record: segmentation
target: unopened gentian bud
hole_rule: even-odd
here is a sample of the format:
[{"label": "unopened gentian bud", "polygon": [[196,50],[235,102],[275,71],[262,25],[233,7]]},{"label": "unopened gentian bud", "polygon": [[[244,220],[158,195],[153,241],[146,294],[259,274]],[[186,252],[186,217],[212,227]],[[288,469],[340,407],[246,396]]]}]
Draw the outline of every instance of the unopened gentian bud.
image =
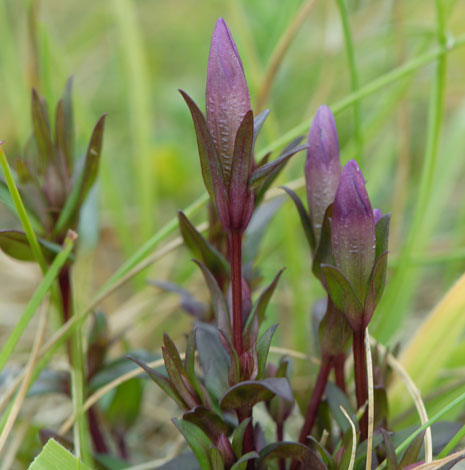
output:
[{"label": "unopened gentian bud", "polygon": [[220,159],[226,183],[228,183],[231,171],[234,143],[238,129],[245,115],[250,109],[250,97],[241,60],[230,32],[223,18],[218,18],[212,37],[207,72],[206,97],[206,113],[207,123]]},{"label": "unopened gentian bud", "polygon": [[331,229],[331,242],[333,255],[337,266],[345,275],[352,285],[359,297],[363,302],[366,296],[369,278],[372,271],[375,259],[376,242],[375,229],[375,221],[370,201],[365,186],[365,180],[356,162],[352,159],[344,167],[337,190],[334,202]]},{"label": "unopened gentian bud", "polygon": [[308,204],[315,236],[316,240],[319,240],[323,220],[325,212],[329,205],[333,202],[341,174],[341,166],[339,158],[339,149],[337,132],[334,118],[328,106],[322,104],[317,111],[309,131],[307,155],[305,167],[305,173]]},{"label": "unopened gentian bud", "polygon": [[382,217],[383,216],[381,210],[376,208],[374,210],[373,208],[373,213],[375,224],[375,226]]}]

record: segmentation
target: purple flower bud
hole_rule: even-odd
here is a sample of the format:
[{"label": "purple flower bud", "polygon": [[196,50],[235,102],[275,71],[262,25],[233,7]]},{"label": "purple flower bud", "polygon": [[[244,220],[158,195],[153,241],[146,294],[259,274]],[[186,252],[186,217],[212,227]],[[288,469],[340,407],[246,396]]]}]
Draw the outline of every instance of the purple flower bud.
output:
[{"label": "purple flower bud", "polygon": [[328,106],[322,105],[317,111],[309,131],[308,140],[309,147],[307,151],[307,157],[305,167],[306,186],[309,210],[312,220],[313,229],[317,241],[319,238],[322,224],[325,212],[328,206],[333,202],[341,174],[341,166],[339,158],[339,149],[337,133],[334,118]]},{"label": "purple flower bud", "polygon": [[225,468],[230,468],[236,459],[230,442],[226,435],[222,433],[219,438],[216,445],[222,457]]},{"label": "purple flower bud", "polygon": [[375,224],[375,226],[382,217],[382,213],[380,209],[375,208],[374,210],[373,208],[373,213]]},{"label": "purple flower bud", "polygon": [[250,97],[241,60],[230,32],[224,20],[219,17],[212,37],[207,72],[206,97],[206,111],[207,123],[220,159],[226,183],[228,183],[231,170],[234,143],[238,129],[245,115],[250,109]]},{"label": "purple flower bud", "polygon": [[362,302],[366,296],[369,278],[374,266],[376,245],[375,226],[373,211],[365,186],[365,180],[356,162],[352,159],[344,166],[334,201],[331,230],[331,242],[333,255],[337,266],[349,280]]}]

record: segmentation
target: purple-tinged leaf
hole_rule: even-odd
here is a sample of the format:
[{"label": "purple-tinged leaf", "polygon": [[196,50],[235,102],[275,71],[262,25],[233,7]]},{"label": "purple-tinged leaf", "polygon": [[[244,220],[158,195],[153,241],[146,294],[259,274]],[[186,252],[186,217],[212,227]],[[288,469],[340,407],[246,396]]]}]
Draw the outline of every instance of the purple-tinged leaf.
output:
[{"label": "purple-tinged leaf", "polygon": [[307,148],[307,145],[299,145],[284,152],[276,159],[264,165],[259,167],[253,171],[249,180],[249,184],[252,188],[256,186],[261,182],[269,175],[276,170],[281,169],[290,158],[299,152]]},{"label": "purple-tinged leaf", "polygon": [[172,341],[165,332],[163,338],[164,344],[162,350],[165,366],[172,384],[176,390],[190,410],[199,404],[193,388],[188,381],[187,375],[176,347]]},{"label": "purple-tinged leaf", "polygon": [[[65,125],[66,127],[65,119],[65,115],[63,101],[61,100],[57,103],[55,123],[55,152],[58,157],[57,164],[61,175],[68,184],[72,174],[72,159],[70,150],[67,146]],[[65,189],[69,190],[69,186]]]},{"label": "purple-tinged leaf", "polygon": [[421,449],[422,449],[425,431],[421,431],[410,444],[403,455],[398,467],[399,470],[404,469],[418,461]]},{"label": "purple-tinged leaf", "polygon": [[369,280],[369,287],[365,303],[365,307],[364,322],[366,327],[370,321],[374,311],[379,303],[384,289],[386,276],[388,252],[386,251],[375,262],[372,273]]},{"label": "purple-tinged leaf", "polygon": [[183,435],[188,444],[194,453],[202,470],[212,470],[209,457],[209,450],[212,445],[212,443],[204,432],[194,424],[180,419],[174,418],[173,423]]},{"label": "purple-tinged leaf", "polygon": [[224,278],[229,278],[229,266],[222,254],[199,233],[195,227],[189,220],[181,210],[178,213],[179,226],[181,234],[186,245],[193,254],[195,258],[200,259],[212,273],[215,277],[220,276]]},{"label": "purple-tinged leaf", "polygon": [[219,217],[224,227],[228,227],[229,223],[228,202],[225,178],[218,154],[204,116],[193,100],[184,91],[179,90],[189,108],[194,123],[201,166],[202,174],[205,186],[211,198],[215,203],[217,208]]},{"label": "purple-tinged leaf", "polygon": [[270,110],[266,109],[265,110],[261,112],[258,116],[255,117],[254,122],[254,130],[253,143],[253,147],[255,147],[255,144],[258,136],[262,128],[264,123],[268,116],[270,112]]},{"label": "purple-tinged leaf", "polygon": [[251,322],[253,317],[256,317],[260,326],[264,320],[267,307],[272,296],[274,292],[280,278],[285,268],[282,268],[277,274],[274,278],[272,282],[263,290],[255,304],[247,322],[244,329],[248,328]]},{"label": "purple-tinged leaf", "polygon": [[311,252],[313,253],[316,247],[316,243],[315,236],[313,232],[312,224],[311,219],[309,214],[306,210],[302,202],[295,192],[283,185],[282,188],[291,198],[298,212],[303,230],[310,248]]},{"label": "purple-tinged leaf", "polygon": [[[275,397],[266,404],[267,409],[274,422],[278,424],[283,424],[291,414],[295,404],[295,399],[291,402],[280,397]],[[273,375],[275,377],[287,377],[289,380],[290,374],[290,370],[292,363],[291,359],[289,357],[283,356],[280,361],[279,367]]]},{"label": "purple-tinged leaf", "polygon": [[329,107],[322,105],[317,111],[309,131],[308,140],[309,148],[308,146],[305,168],[305,173],[308,204],[316,239],[319,239],[322,223],[327,207],[333,202],[341,174],[341,166],[339,158],[339,149],[337,132],[334,118]]},{"label": "purple-tinged leaf", "polygon": [[228,377],[228,382],[230,385],[236,383],[240,381],[241,373],[241,366],[239,357],[230,337],[226,336],[222,331],[218,329],[218,335],[221,343],[223,347],[229,356],[230,362]]},{"label": "purple-tinged leaf", "polygon": [[207,388],[217,399],[221,398],[229,387],[228,375],[231,365],[228,355],[220,341],[217,329],[210,325],[204,324],[199,324],[196,328],[196,341],[199,359],[204,376],[204,381]]},{"label": "purple-tinged leaf", "polygon": [[232,229],[243,231],[249,222],[246,218],[246,211],[245,207],[250,195],[250,191],[248,185],[248,179],[252,170],[253,158],[252,154],[253,132],[253,115],[252,111],[248,111],[245,115],[237,132],[234,147],[228,190],[230,225]]},{"label": "purple-tinged leaf", "polygon": [[238,383],[230,388],[223,397],[220,404],[223,409],[231,409],[250,408],[255,404],[262,401],[267,401],[271,399],[275,396],[279,396],[290,401],[293,401],[293,395],[290,387],[289,382],[286,378],[267,378],[257,381],[246,381]]},{"label": "purple-tinged leaf", "polygon": [[231,320],[227,304],[223,294],[217,282],[212,274],[205,265],[196,260],[193,261],[200,267],[210,293],[212,306],[216,317],[218,328],[231,338],[232,334]]},{"label": "purple-tinged leaf", "polygon": [[399,468],[395,448],[390,435],[385,429],[381,428],[380,430],[382,434],[384,442],[386,454],[386,470],[399,470]]},{"label": "purple-tinged leaf", "polygon": [[323,276],[330,297],[336,308],[344,313],[352,328],[355,331],[359,330],[363,323],[363,306],[350,282],[341,270],[333,266],[326,265],[322,265]]},{"label": "purple-tinged leaf", "polygon": [[378,259],[384,252],[388,250],[388,244],[389,230],[391,214],[389,213],[380,218],[376,223],[375,231],[376,237],[376,246],[375,259]]},{"label": "purple-tinged leaf", "polygon": [[73,80],[71,76],[67,82],[65,91],[57,106],[55,118],[55,147],[57,154],[64,164],[65,173],[68,177],[72,175],[74,162],[74,123],[72,101],[72,84]]},{"label": "purple-tinged leaf", "polygon": [[222,457],[222,459],[227,468],[231,467],[236,459],[231,443],[228,438],[226,434],[227,430],[226,429],[225,433],[221,434],[216,444],[219,451]]},{"label": "purple-tinged leaf", "polygon": [[324,284],[321,268],[322,264],[332,264],[331,237],[331,220],[333,209],[333,204],[330,204],[325,213],[318,243],[316,251],[315,250],[312,266],[312,270],[315,276]]},{"label": "purple-tinged leaf", "polygon": [[32,89],[31,111],[34,136],[36,141],[40,159],[39,168],[44,172],[47,165],[54,160],[54,152],[48,115],[45,102],[40,97],[38,93],[35,89]]},{"label": "purple-tinged leaf", "polygon": [[232,438],[232,448],[237,459],[241,457],[242,453],[244,437],[246,429],[251,420],[250,418],[245,418],[235,429]]},{"label": "purple-tinged leaf", "polygon": [[259,470],[264,470],[268,468],[267,464],[267,460],[272,459],[292,459],[298,461],[301,465],[302,470],[327,470],[326,466],[323,462],[313,450],[303,444],[295,442],[277,442],[268,445],[260,451],[260,456],[257,465]]},{"label": "purple-tinged leaf", "polygon": [[127,356],[127,358],[134,362],[141,367],[158,386],[168,395],[176,402],[181,409],[185,410],[189,409],[189,408],[178,393],[172,384],[169,379],[162,374],[153,369],[143,362],[132,356]]},{"label": "purple-tinged leaf", "polygon": [[365,186],[365,180],[356,162],[352,160],[345,165],[342,173],[334,201],[331,229],[332,251],[337,266],[342,271],[353,286],[362,302],[366,296],[369,278],[374,266],[376,245],[375,226],[372,207]]},{"label": "purple-tinged leaf", "polygon": [[257,378],[261,379],[265,368],[271,344],[272,338],[279,324],[274,324],[264,332],[257,342],[257,349],[258,369],[258,373]]},{"label": "purple-tinged leaf", "polygon": [[342,406],[347,412],[358,430],[359,427],[356,413],[353,409],[351,404],[345,393],[341,389],[331,382],[328,382],[325,389],[325,395],[332,415],[343,433],[351,432],[351,426],[342,412],[340,408]]},{"label": "purple-tinged leaf", "polygon": [[193,297],[191,293],[176,284],[158,280],[151,280],[147,281],[152,285],[157,287],[165,291],[175,293],[179,295],[180,299],[180,305],[183,310],[198,320],[203,321],[207,320],[208,314],[208,309],[207,305]]},{"label": "purple-tinged leaf", "polygon": [[234,41],[224,19],[220,18],[217,22],[212,36],[207,71],[206,96],[206,115],[209,128],[220,159],[226,182],[228,183],[231,171],[234,142],[237,132],[245,114],[250,110],[250,98],[242,64]]},{"label": "purple-tinged leaf", "polygon": [[204,406],[199,406],[183,414],[183,420],[191,422],[201,429],[202,429],[212,442],[216,442],[220,437],[220,435],[228,432],[228,426],[219,415]]}]

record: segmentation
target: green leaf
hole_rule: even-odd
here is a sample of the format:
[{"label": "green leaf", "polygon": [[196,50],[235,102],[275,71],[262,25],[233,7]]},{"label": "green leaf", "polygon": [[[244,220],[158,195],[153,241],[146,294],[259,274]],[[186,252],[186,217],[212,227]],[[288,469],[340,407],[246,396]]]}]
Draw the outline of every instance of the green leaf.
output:
[{"label": "green leaf", "polygon": [[220,435],[228,433],[228,426],[219,415],[204,406],[198,406],[193,409],[183,414],[183,420],[191,422],[204,431],[213,442],[216,442]]},{"label": "green leaf", "polygon": [[364,320],[365,324],[368,324],[382,296],[384,289],[386,277],[388,252],[386,250],[380,257],[376,259],[369,281],[369,287],[365,303],[365,316]]},{"label": "green leaf", "polygon": [[203,402],[203,394],[198,380],[195,371],[195,359],[196,339],[195,328],[189,333],[187,344],[184,363],[184,368],[190,383],[194,388],[197,393]]},{"label": "green leaf", "polygon": [[316,453],[303,444],[295,442],[279,442],[268,445],[260,451],[259,458],[257,464],[259,469],[263,470],[267,469],[266,462],[269,459],[286,459],[291,458],[296,460],[301,463],[304,469],[319,470],[327,470],[326,466]]},{"label": "green leaf", "polygon": [[358,330],[362,325],[364,309],[354,289],[344,274],[336,267],[328,265],[322,265],[322,270],[325,282],[331,299],[337,308],[345,314],[353,330]]},{"label": "green leaf", "polygon": [[285,268],[282,268],[277,274],[271,283],[263,290],[255,304],[250,314],[244,327],[244,331],[248,329],[252,322],[254,317],[256,317],[260,326],[264,320],[267,307],[276,287],[281,275]]},{"label": "green leaf", "polygon": [[310,436],[312,435],[308,436],[308,440],[314,445],[317,450],[322,460],[329,470],[333,470],[334,466],[331,454],[323,447],[319,441],[312,436]]},{"label": "green leaf", "polygon": [[346,395],[336,385],[329,381],[325,389],[325,396],[331,410],[332,415],[343,433],[350,432],[352,428],[340,408],[341,406],[345,409],[358,430],[358,421],[355,413]]},{"label": "green leaf", "polygon": [[399,470],[400,470],[418,461],[420,452],[422,448],[425,431],[419,433],[411,443],[406,450],[400,462],[399,466]]},{"label": "green leaf", "polygon": [[77,458],[53,439],[50,439],[39,454],[28,468],[28,470],[91,470],[91,468],[86,465]]},{"label": "green leaf", "polygon": [[261,378],[266,366],[266,363],[271,343],[274,334],[279,324],[274,324],[264,332],[262,336],[258,339],[257,346],[258,370],[257,377]]},{"label": "green leaf", "polygon": [[235,455],[238,460],[242,456],[243,443],[245,432],[248,425],[252,418],[246,418],[238,425],[234,431],[232,438],[232,448]]},{"label": "green leaf", "polygon": [[178,215],[180,232],[186,245],[194,255],[194,257],[200,259],[212,273],[215,277],[220,276],[227,279],[229,278],[229,264],[220,252],[211,244],[198,232],[193,224],[189,220],[182,211],[178,211]]},{"label": "green leaf", "polygon": [[389,213],[383,216],[377,223],[375,228],[376,242],[376,246],[375,259],[378,259],[382,254],[388,250],[389,225],[390,225],[391,214]]},{"label": "green leaf", "polygon": [[174,418],[172,421],[182,434],[191,448],[202,470],[212,470],[209,457],[210,452],[209,450],[212,443],[203,431],[195,425],[187,421]]},{"label": "green leaf", "polygon": [[72,77],[70,77],[67,82],[66,88],[63,96],[58,103],[56,111],[55,138],[55,145],[57,149],[63,157],[66,163],[67,169],[70,173],[72,173],[74,161],[74,123],[72,103]]},{"label": "green leaf", "polygon": [[275,396],[279,396],[289,401],[293,401],[293,395],[287,378],[268,378],[257,381],[247,381],[241,382],[231,387],[226,393],[220,402],[223,409],[231,409],[250,408],[257,403],[263,401],[267,401],[271,399]]},{"label": "green leaf", "polygon": [[316,245],[315,235],[314,234],[310,215],[305,208],[302,202],[295,192],[283,185],[282,188],[291,198],[298,212],[303,230],[311,251],[313,253],[315,249]]},{"label": "green leaf", "polygon": [[245,470],[247,466],[247,462],[251,460],[256,459],[260,456],[259,455],[256,451],[251,451],[241,456],[237,462],[231,467],[231,470]]},{"label": "green leaf", "polygon": [[37,143],[37,146],[40,158],[40,168],[44,171],[46,166],[52,161],[54,160],[54,152],[49,121],[45,102],[40,98],[38,92],[32,88],[31,111],[34,136]]},{"label": "green leaf", "polygon": [[211,447],[210,450],[210,460],[212,468],[212,470],[224,470],[224,466],[221,454],[217,448],[215,447]]}]

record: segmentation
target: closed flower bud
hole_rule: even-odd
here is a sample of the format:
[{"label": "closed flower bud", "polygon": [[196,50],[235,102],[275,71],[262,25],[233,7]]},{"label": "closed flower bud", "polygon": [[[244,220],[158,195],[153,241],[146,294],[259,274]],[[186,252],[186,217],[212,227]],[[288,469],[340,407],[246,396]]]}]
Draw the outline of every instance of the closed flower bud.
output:
[{"label": "closed flower bud", "polygon": [[250,109],[250,97],[241,60],[230,32],[224,20],[219,17],[212,37],[207,72],[206,97],[206,113],[207,123],[220,159],[226,183],[229,181],[231,170],[235,138],[240,125],[245,115]]},{"label": "closed flower bud", "polygon": [[217,443],[217,447],[221,455],[225,468],[230,468],[236,459],[230,442],[226,435],[222,433],[219,438]]},{"label": "closed flower bud", "polygon": [[328,106],[324,105],[318,109],[311,126],[308,137],[308,145],[305,169],[306,186],[309,210],[311,217],[314,234],[317,241],[319,240],[323,219],[326,209],[333,201],[341,174],[341,166],[339,158],[339,151],[338,138],[334,118]]},{"label": "closed flower bud", "polygon": [[331,242],[333,255],[337,266],[349,280],[362,303],[366,297],[369,279],[375,262],[376,239],[375,232],[375,221],[370,201],[365,186],[365,180],[356,162],[352,159],[344,167],[334,201],[331,229]]}]

